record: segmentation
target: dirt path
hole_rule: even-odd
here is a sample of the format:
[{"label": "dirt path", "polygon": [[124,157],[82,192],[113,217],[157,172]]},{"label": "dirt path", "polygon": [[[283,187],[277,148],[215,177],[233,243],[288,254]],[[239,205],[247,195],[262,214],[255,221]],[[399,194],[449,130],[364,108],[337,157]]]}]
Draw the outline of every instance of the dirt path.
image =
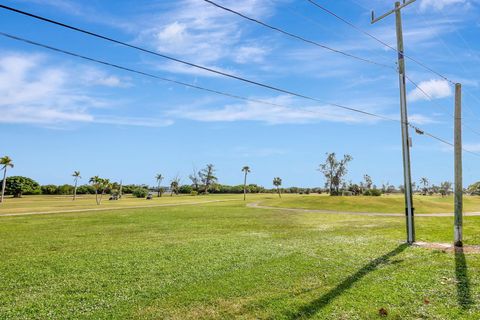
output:
[{"label": "dirt path", "polygon": [[[247,204],[247,207],[262,209],[278,210],[287,211],[306,213],[315,213],[334,214],[351,215],[374,216],[402,217],[406,214],[396,213],[381,213],[359,212],[351,212],[343,211],[325,210],[313,209],[291,208],[274,207],[268,206],[262,206],[258,202]],[[433,213],[429,214],[415,214],[415,216],[420,217],[453,217],[453,213]],[[472,213],[464,213],[464,216],[480,216],[480,212],[474,212]]]},{"label": "dirt path", "polygon": [[214,200],[194,202],[176,203],[161,204],[153,205],[137,206],[115,207],[88,208],[82,209],[63,210],[47,211],[32,212],[12,213],[0,214],[0,217],[13,216],[36,215],[41,215],[63,213],[90,212],[95,211],[108,211],[112,210],[135,209],[145,208],[166,207],[178,206],[189,205],[195,205],[211,203],[232,201],[236,201],[238,199],[225,199],[221,200]]}]

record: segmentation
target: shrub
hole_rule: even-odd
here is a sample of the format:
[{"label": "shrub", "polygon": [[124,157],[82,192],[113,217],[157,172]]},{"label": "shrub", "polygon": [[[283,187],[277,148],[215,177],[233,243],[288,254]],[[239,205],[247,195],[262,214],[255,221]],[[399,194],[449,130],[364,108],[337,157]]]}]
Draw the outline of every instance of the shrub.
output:
[{"label": "shrub", "polygon": [[198,192],[196,191],[191,191],[190,194],[192,196],[197,196],[198,194]]},{"label": "shrub", "polygon": [[134,189],[132,193],[133,195],[134,196],[138,198],[145,198],[148,194],[148,190],[144,188],[139,187],[135,189]]},{"label": "shrub", "polygon": [[56,185],[44,185],[42,186],[41,187],[41,193],[45,195],[52,195],[57,194],[57,189],[58,189]]},{"label": "shrub", "polygon": [[382,193],[381,190],[377,189],[368,189],[370,190],[365,190],[363,194],[365,196],[381,196]]},{"label": "shrub", "polygon": [[190,185],[182,185],[181,187],[180,185],[178,192],[181,194],[192,194],[190,193],[194,190],[193,189]]}]

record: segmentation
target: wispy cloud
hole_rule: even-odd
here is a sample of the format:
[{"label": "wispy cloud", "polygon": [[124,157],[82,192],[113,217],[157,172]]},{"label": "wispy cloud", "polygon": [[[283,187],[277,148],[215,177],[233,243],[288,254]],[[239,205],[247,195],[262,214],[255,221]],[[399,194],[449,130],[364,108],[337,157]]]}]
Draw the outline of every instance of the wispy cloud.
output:
[{"label": "wispy cloud", "polygon": [[[93,123],[142,126],[161,126],[170,125],[171,121],[160,119],[152,119],[129,117],[122,117],[106,115],[96,115],[93,111],[97,109],[118,104],[118,102],[98,97],[87,89],[95,84],[99,86],[122,87],[122,82],[116,77],[99,70],[80,67],[76,69],[49,65],[47,57],[37,54],[3,53],[0,63],[0,94],[2,98],[0,102],[0,123],[33,124],[49,127],[59,126],[69,123]],[[70,80],[80,78],[75,82]],[[80,71],[85,71],[84,75]]]},{"label": "wispy cloud", "polygon": [[444,10],[446,8],[455,5],[464,5],[469,4],[469,1],[465,0],[422,0],[420,3],[420,10],[422,11],[426,11],[430,9],[432,9],[438,11]]},{"label": "wispy cloud", "polygon": [[223,122],[246,121],[253,121],[262,122],[268,124],[301,124],[318,122],[323,121],[347,123],[372,123],[378,121],[378,119],[341,109],[328,105],[310,105],[288,96],[280,96],[263,100],[276,105],[270,105],[254,102],[249,102],[238,104],[228,104],[221,107],[184,107],[169,111],[167,115],[175,118],[179,118],[205,122]]},{"label": "wispy cloud", "polygon": [[[138,37],[137,42],[152,44],[159,52],[171,54],[180,57],[187,58],[191,61],[208,66],[214,66],[223,61],[227,61],[242,64],[247,61],[261,63],[269,51],[265,45],[253,39],[244,40],[246,28],[242,21],[230,14],[202,1],[188,0],[177,1],[175,6],[166,12],[162,12],[152,19],[151,26],[145,28]],[[255,17],[266,15],[270,12],[271,3],[257,0],[249,0],[245,1],[224,1],[226,6]],[[172,64],[162,64],[158,67],[167,71],[200,74],[197,70],[183,67]]]}]

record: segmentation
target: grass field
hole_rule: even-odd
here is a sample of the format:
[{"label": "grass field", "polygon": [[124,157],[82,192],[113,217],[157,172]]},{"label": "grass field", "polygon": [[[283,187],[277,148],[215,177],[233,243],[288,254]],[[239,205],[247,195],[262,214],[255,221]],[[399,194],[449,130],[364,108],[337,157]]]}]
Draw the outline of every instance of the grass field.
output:
[{"label": "grass field", "polygon": [[[282,195],[282,199],[275,198],[267,199],[261,202],[262,205],[290,208],[318,209],[338,211],[357,212],[399,213],[405,213],[405,204],[403,195],[389,195],[378,197],[368,197],[364,196],[354,197],[332,197],[324,195],[302,195],[304,196],[286,194]],[[414,195],[414,205],[416,213],[453,213],[453,195],[447,197]],[[464,196],[464,212],[480,212],[480,196]]]},{"label": "grass field", "polygon": [[[239,195],[166,198],[152,200],[126,199],[110,204],[107,200],[102,206],[126,206],[122,210],[0,217],[0,319],[311,319],[381,319],[379,309],[385,309],[387,319],[480,319],[480,254],[450,253],[402,245],[405,234],[404,219],[399,217],[379,217],[291,212],[247,207]],[[416,217],[418,241],[450,242],[452,238],[452,217]],[[72,206],[69,200],[39,197],[45,203],[37,205],[35,196],[22,199],[8,199],[1,212],[24,212],[66,209],[82,206],[81,201]],[[250,197],[248,201],[255,201],[274,206],[315,205],[305,200],[330,201],[326,196],[289,196],[279,200],[271,195]],[[465,236],[467,244],[480,244],[480,217],[465,217]],[[136,209],[127,206],[218,200],[235,199],[234,201]],[[84,208],[91,207],[96,207],[93,199],[86,199]],[[367,211],[355,205],[353,211]]]}]

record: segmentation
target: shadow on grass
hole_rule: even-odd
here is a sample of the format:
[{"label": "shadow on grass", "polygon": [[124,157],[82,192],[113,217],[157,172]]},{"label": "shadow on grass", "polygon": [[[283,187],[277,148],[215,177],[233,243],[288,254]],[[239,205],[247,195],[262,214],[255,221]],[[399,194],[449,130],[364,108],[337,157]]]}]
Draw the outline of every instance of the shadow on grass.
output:
[{"label": "shadow on grass", "polygon": [[302,307],[288,318],[293,319],[307,318],[314,315],[329,304],[333,300],[354,285],[358,281],[370,273],[376,270],[378,266],[388,263],[391,258],[399,254],[407,248],[408,244],[402,244],[393,250],[382,256],[375,259],[364,266],[355,273],[344,280],[338,285],[325,294]]},{"label": "shadow on grass", "polygon": [[463,247],[455,247],[455,270],[457,286],[457,297],[458,303],[462,309],[468,309],[472,306],[473,302],[470,291],[470,285],[468,275],[467,273],[468,269],[464,252]]}]

